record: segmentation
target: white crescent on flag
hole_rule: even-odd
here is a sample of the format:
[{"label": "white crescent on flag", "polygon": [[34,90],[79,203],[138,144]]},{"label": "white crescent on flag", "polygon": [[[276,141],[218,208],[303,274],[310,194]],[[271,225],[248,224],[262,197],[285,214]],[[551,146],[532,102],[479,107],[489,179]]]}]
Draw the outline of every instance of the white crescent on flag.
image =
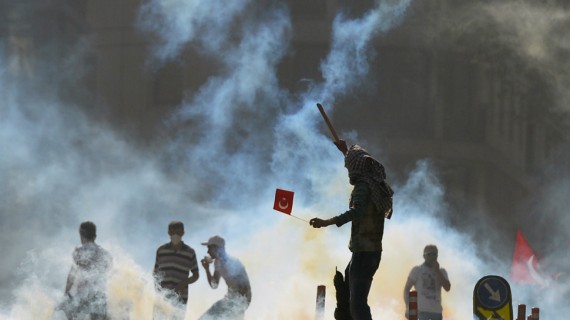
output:
[{"label": "white crescent on flag", "polygon": [[538,283],[543,286],[546,286],[547,284],[543,277],[541,276],[539,270],[538,272],[537,268],[540,268],[537,262],[536,265],[538,267],[535,267],[534,259],[535,261],[535,255],[531,255],[527,262],[526,263],[527,267],[532,278]]},{"label": "white crescent on flag", "polygon": [[[283,197],[279,202],[278,205],[281,210],[287,210],[289,206],[289,203],[286,198]],[[285,205],[282,204],[282,202],[285,202]]]}]

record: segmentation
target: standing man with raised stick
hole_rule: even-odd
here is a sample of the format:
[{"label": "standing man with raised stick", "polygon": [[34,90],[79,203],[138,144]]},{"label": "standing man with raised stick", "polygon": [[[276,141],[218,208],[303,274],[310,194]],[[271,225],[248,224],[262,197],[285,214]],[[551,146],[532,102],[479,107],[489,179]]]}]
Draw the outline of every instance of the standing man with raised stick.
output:
[{"label": "standing man with raised stick", "polygon": [[345,271],[345,281],[349,289],[350,301],[350,314],[353,320],[367,320],[372,319],[367,300],[374,274],[378,268],[381,259],[384,218],[390,218],[392,213],[392,199],[393,191],[385,180],[386,178],[384,167],[363,148],[355,144],[348,148],[344,140],[339,139],[321,105],[317,104],[318,108],[335,139],[334,143],[345,157],[345,166],[348,170],[350,184],[354,186],[347,211],[330,219],[312,218],[309,223],[315,228],[326,227],[335,224],[338,228],[348,222],[352,222],[349,248],[352,253],[352,257]]}]

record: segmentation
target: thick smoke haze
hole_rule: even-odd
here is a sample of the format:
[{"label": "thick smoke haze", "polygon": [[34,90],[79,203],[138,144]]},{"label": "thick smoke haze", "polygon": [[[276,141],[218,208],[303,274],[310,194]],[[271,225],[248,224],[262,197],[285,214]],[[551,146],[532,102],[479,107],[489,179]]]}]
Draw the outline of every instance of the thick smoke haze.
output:
[{"label": "thick smoke haze", "polygon": [[[460,51],[462,46],[469,47],[476,47],[481,56],[491,56],[498,53],[512,58],[512,62],[523,71],[539,73],[557,95],[554,107],[568,111],[569,103],[567,89],[570,79],[567,71],[570,66],[570,60],[567,53],[570,49],[570,40],[566,32],[570,21],[570,10],[567,4],[562,1],[543,2],[539,1],[511,1],[505,0],[491,2],[477,1],[473,2],[467,1],[445,6],[440,15],[434,15],[428,27],[421,31],[423,36],[439,45],[446,45]],[[461,45],[457,44],[463,41]]]},{"label": "thick smoke haze", "polygon": [[[553,98],[531,102],[542,113],[554,112],[561,116],[557,120],[567,126],[570,103],[570,94],[567,89],[570,85],[570,37],[567,31],[570,24],[570,10],[567,4],[562,2],[508,1],[473,7],[476,18],[470,20],[470,25],[485,26],[492,25],[497,35],[491,38],[488,44],[508,50],[514,60],[523,61],[518,67],[528,72],[535,72],[547,83]],[[535,174],[537,187],[536,196],[532,197],[530,212],[519,219],[526,221],[529,226],[537,226],[537,232],[547,232],[549,236],[543,237],[544,264],[554,266],[552,273],[561,272],[566,273],[569,265],[570,221],[567,214],[569,190],[568,185],[570,159],[568,155],[568,135],[565,134],[560,145],[553,147],[560,150],[553,151],[551,159]],[[568,291],[568,280],[564,277],[563,281],[564,291]]]},{"label": "thick smoke haze", "polygon": [[558,93],[558,100],[556,106],[567,111],[570,107],[570,100],[567,89],[570,84],[570,75],[567,71],[570,67],[570,59],[568,55],[570,48],[570,38],[567,31],[570,26],[570,9],[555,5],[547,6],[539,2],[523,2],[521,3],[508,3],[492,6],[483,7],[485,11],[499,25],[501,34],[509,35],[504,42],[511,47],[532,67],[540,71],[553,87],[554,91]]},{"label": "thick smoke haze", "polygon": [[[81,88],[89,42],[85,39],[68,48],[63,60],[47,49],[26,61],[17,60],[7,38],[0,38],[0,232],[2,256],[0,319],[61,319],[62,314],[53,310],[62,298],[73,249],[79,245],[78,225],[88,219],[98,224],[97,242],[113,254],[114,266],[108,286],[109,308],[115,318],[152,319],[153,307],[171,315],[179,311],[154,290],[151,274],[157,247],[168,241],[167,226],[171,220],[182,220],[187,230],[183,240],[195,249],[199,260],[207,253],[201,242],[218,233],[226,239],[228,253],[242,260],[251,279],[253,298],[245,319],[314,319],[316,287],[323,284],[327,287],[325,319],[333,319],[335,304],[333,278],[335,267],[343,271],[351,257],[347,247],[350,227],[313,229],[308,224],[272,210],[275,187],[295,191],[294,215],[307,220],[315,216],[329,218],[346,210],[351,189],[340,153],[333,144],[314,103],[319,102],[333,115],[338,99],[374,76],[369,69],[375,59],[382,59],[382,52],[375,52],[372,42],[405,25],[413,1],[380,1],[358,18],[339,11],[332,23],[330,50],[320,63],[321,78],[299,93],[285,88],[279,81],[277,67],[292,49],[293,21],[286,2],[232,1],[223,4],[213,1],[143,1],[137,13],[137,29],[155,40],[148,55],[146,72],[152,73],[166,63],[183,63],[185,52],[196,51],[213,65],[212,73],[197,91],[187,88],[182,103],[164,119],[157,119],[165,133],[150,147],[142,147],[120,129],[84,111],[90,108],[105,108]],[[440,263],[448,272],[452,285],[450,293],[443,293],[445,319],[471,319],[473,285],[483,276],[494,273],[508,278],[511,256],[493,256],[492,241],[481,243],[449,225],[450,211],[436,166],[428,159],[418,162],[402,181],[392,181],[396,193],[393,219],[386,221],[382,260],[368,300],[375,318],[403,319],[403,287],[410,268],[422,262],[422,248],[430,242],[440,249]],[[482,28],[496,32],[494,41],[522,59],[527,68],[540,71],[556,94],[556,108],[568,109],[568,75],[570,42],[565,31],[570,17],[568,8],[529,2],[505,1],[494,4],[472,4],[450,8],[452,17],[422,31],[443,45],[454,45],[452,41]],[[549,210],[540,219],[543,226],[559,220],[557,246],[545,259],[551,264],[568,269],[568,247],[558,243],[570,240],[567,213],[569,195],[567,159],[561,156],[540,174],[544,186],[532,202]],[[224,284],[212,291],[200,266],[200,279],[189,288],[187,319],[196,319],[226,292]],[[568,283],[561,283],[536,300],[535,288],[513,287],[513,302],[541,305],[544,316],[554,318],[552,309],[568,309],[555,294],[568,292]],[[382,162],[383,146],[355,130],[341,133],[351,143],[360,143]],[[43,42],[46,48],[60,45],[57,39]],[[33,72],[24,71],[31,62]]]}]

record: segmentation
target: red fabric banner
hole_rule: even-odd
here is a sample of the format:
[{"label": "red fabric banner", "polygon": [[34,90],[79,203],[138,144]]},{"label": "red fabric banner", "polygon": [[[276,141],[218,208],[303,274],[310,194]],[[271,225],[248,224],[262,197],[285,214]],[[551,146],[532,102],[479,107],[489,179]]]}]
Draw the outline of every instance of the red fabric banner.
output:
[{"label": "red fabric banner", "polygon": [[516,283],[539,285],[544,286],[546,283],[540,272],[539,262],[533,250],[527,242],[521,231],[517,229],[516,240],[512,262],[511,275],[512,281]]},{"label": "red fabric banner", "polygon": [[275,199],[274,206],[274,210],[276,210],[290,215],[292,211],[294,192],[280,189],[276,189]]}]

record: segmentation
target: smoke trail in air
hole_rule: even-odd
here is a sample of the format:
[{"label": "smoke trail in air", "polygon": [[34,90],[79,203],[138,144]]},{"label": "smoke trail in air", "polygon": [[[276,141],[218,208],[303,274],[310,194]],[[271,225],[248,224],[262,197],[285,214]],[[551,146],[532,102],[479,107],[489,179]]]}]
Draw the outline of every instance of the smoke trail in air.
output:
[{"label": "smoke trail in air", "polygon": [[[166,62],[183,64],[188,51],[211,67],[199,88],[187,88],[184,101],[166,121],[166,131],[178,133],[165,144],[143,151],[113,127],[90,118],[62,95],[80,81],[80,68],[58,68],[53,66],[75,66],[85,52],[69,51],[64,62],[40,55],[33,60],[15,60],[8,41],[2,40],[0,63],[0,150],[11,150],[0,155],[0,204],[3,263],[1,281],[17,288],[0,308],[0,319],[50,319],[61,298],[74,246],[80,245],[76,229],[81,221],[92,220],[98,225],[98,242],[115,257],[108,289],[111,313],[116,317],[151,319],[153,305],[170,315],[178,311],[155,292],[151,272],[157,247],[168,240],[165,229],[171,220],[182,220],[186,226],[185,242],[195,248],[199,259],[207,252],[199,243],[216,233],[226,238],[228,253],[243,261],[252,282],[253,298],[246,319],[313,319],[316,288],[320,283],[327,286],[325,319],[332,319],[335,305],[332,279],[335,267],[342,271],[351,257],[347,247],[350,227],[314,230],[305,223],[271,211],[275,187],[296,191],[294,214],[302,218],[331,217],[346,210],[350,189],[342,159],[326,132],[314,103],[322,102],[328,111],[337,108],[337,99],[368,79],[371,62],[382,57],[382,52],[373,52],[372,41],[404,23],[411,1],[380,1],[361,17],[351,18],[340,12],[333,21],[330,50],[321,62],[322,82],[315,80],[309,88],[298,93],[284,89],[278,76],[278,65],[293,48],[294,29],[287,3],[243,1],[220,3],[214,1],[148,0],[140,6],[138,26],[156,41],[148,61],[150,73]],[[386,223],[383,257],[369,299],[373,314],[388,319],[400,319],[404,313],[402,290],[409,270],[422,261],[421,251],[428,242],[439,246],[441,266],[447,269],[452,285],[451,293],[443,293],[445,319],[464,319],[471,316],[472,290],[476,281],[485,274],[508,274],[508,259],[495,262],[480,254],[481,246],[445,223],[450,210],[443,199],[446,191],[438,179],[437,170],[428,162],[419,162],[403,182],[392,181],[396,192],[394,217]],[[548,30],[558,30],[567,20],[567,10],[550,11],[546,8],[530,11],[539,23],[532,38],[521,35],[524,51],[541,66],[566,66],[564,56],[551,54],[569,49],[561,31],[559,42],[547,37]],[[215,291],[208,286],[202,269],[199,281],[190,286],[187,319],[195,319],[226,293],[223,285]],[[552,202],[563,203],[565,183],[553,184]],[[499,6],[497,21],[516,21],[513,11]],[[550,74],[557,87],[563,87],[567,79],[553,67]],[[461,30],[470,27],[466,20],[453,22]],[[340,134],[360,143],[356,132]],[[23,283],[11,283],[14,273]],[[55,78],[49,66],[60,71]],[[374,145],[370,149],[382,150],[384,146]],[[556,18],[547,26],[549,15]]]}]

